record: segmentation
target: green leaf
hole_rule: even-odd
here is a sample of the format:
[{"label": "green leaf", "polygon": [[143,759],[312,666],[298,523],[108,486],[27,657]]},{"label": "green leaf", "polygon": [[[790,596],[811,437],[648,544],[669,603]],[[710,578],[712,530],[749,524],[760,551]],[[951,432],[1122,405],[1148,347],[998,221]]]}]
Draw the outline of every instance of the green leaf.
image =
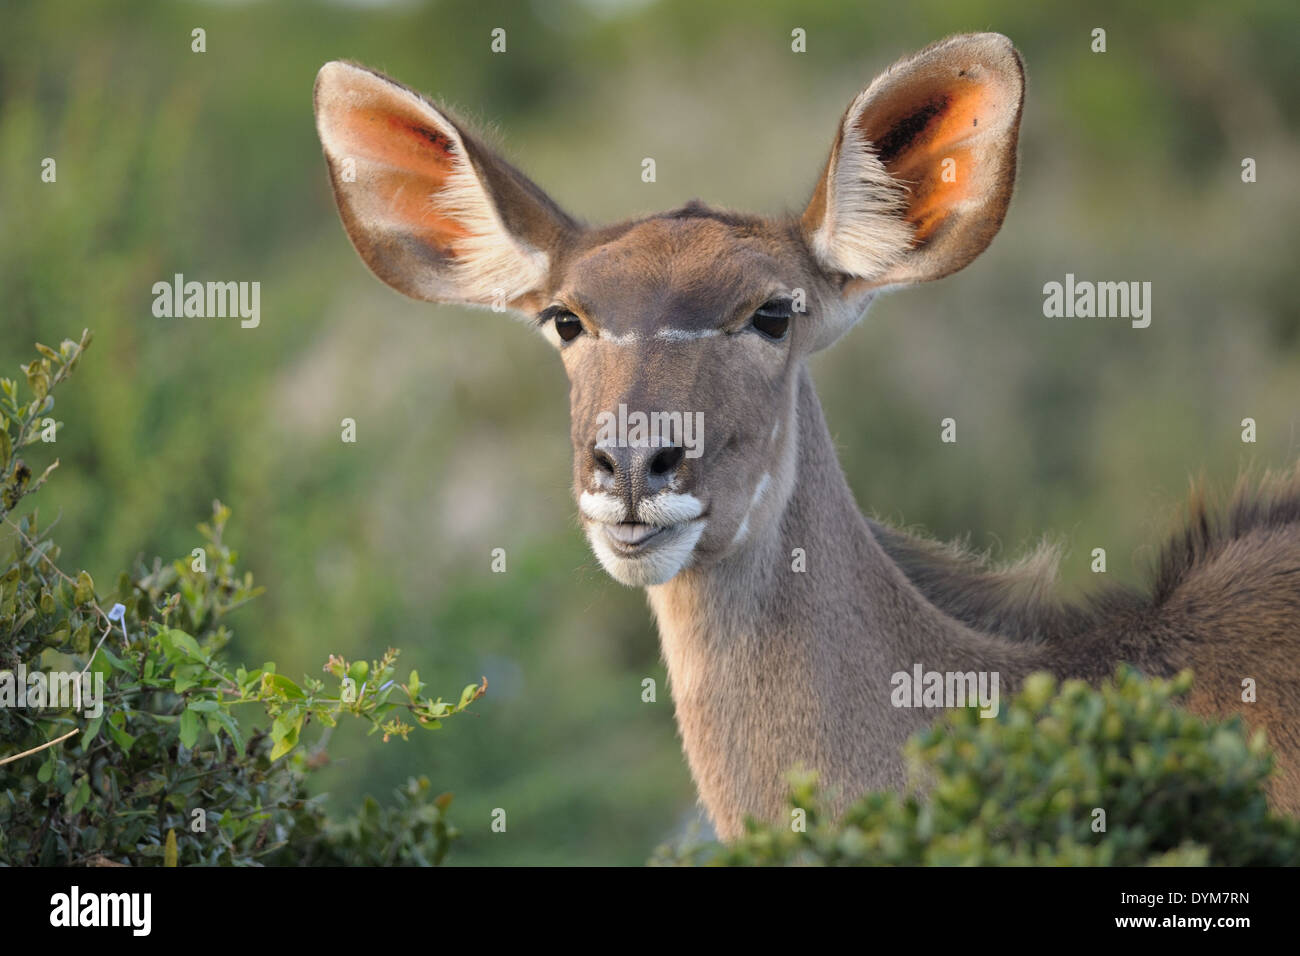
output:
[{"label": "green leaf", "polygon": [[244,749],[243,737],[234,718],[229,714],[224,711],[218,710],[212,715],[212,719],[218,723],[224,728],[231,738],[237,751],[242,753]]},{"label": "green leaf", "polygon": [[174,691],[179,694],[202,683],[203,666],[195,664],[176,665],[173,671],[173,683]]},{"label": "green leaf", "polygon": [[10,627],[10,631],[16,633],[21,633],[28,622],[29,622],[35,617],[36,609],[29,607],[22,613]]},{"label": "green leaf", "polygon": [[47,362],[34,360],[26,366],[21,366],[26,374],[28,385],[38,401],[46,398],[50,385]]},{"label": "green leaf", "polygon": [[67,803],[67,815],[76,815],[82,810],[90,799],[91,793],[88,777],[84,775],[80,778],[79,784],[71,794],[70,799]]},{"label": "green leaf", "polygon": [[296,733],[303,720],[303,714],[295,708],[285,711],[276,717],[272,723],[271,734],[272,739],[277,741]]},{"label": "green leaf", "polygon": [[261,688],[263,694],[293,698],[303,698],[305,695],[295,682],[283,675],[268,672],[263,674]]},{"label": "green leaf", "polygon": [[459,704],[457,709],[464,709],[476,696],[480,685],[472,683],[464,688],[461,695]]},{"label": "green leaf", "polygon": [[182,652],[197,661],[207,663],[207,658],[197,642],[193,637],[183,631],[176,629],[170,629],[166,633],[175,647]]},{"label": "green leaf", "polygon": [[112,674],[114,669],[113,663],[105,652],[105,650],[102,646],[95,654],[91,661],[89,669],[91,673],[99,674],[103,675],[106,683],[108,679]]},{"label": "green leaf", "polygon": [[192,749],[197,741],[201,728],[198,715],[191,710],[188,709],[182,713],[180,720],[180,741],[185,747]]},{"label": "green leaf", "polygon": [[274,761],[291,751],[298,741],[299,734],[303,720],[303,714],[298,712],[288,712],[276,718],[272,726],[272,738],[275,742],[269,758]]},{"label": "green leaf", "polygon": [[87,750],[89,745],[96,737],[100,729],[103,719],[102,715],[91,720],[88,724],[81,738],[81,748],[84,753]]},{"label": "green leaf", "polygon": [[105,644],[99,648],[92,666],[92,670],[100,670],[106,674],[114,670],[130,673],[134,670],[129,663],[116,655]]},{"label": "green leaf", "polygon": [[94,585],[93,580],[87,571],[83,570],[77,575],[74,596],[75,602],[79,605],[91,604],[95,599]]},{"label": "green leaf", "polygon": [[114,741],[128,755],[136,738],[121,727],[125,722],[125,716],[120,712],[115,712],[108,720],[107,731]]}]

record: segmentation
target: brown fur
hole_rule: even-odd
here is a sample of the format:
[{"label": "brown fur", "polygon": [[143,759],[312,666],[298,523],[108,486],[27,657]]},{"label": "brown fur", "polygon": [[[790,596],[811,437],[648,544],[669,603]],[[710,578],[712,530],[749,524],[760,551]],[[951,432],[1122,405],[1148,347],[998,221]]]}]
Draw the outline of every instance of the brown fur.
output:
[{"label": "brown fur", "polygon": [[[843,477],[807,367],[807,358],[845,334],[881,288],[938,278],[966,265],[984,249],[1003,221],[1012,190],[1023,89],[1021,60],[1004,36],[981,34],[949,38],[897,63],[855,99],[840,124],[822,177],[801,216],[774,220],[714,210],[699,204],[605,228],[584,228],[438,106],[369,70],[336,62],[322,69],[315,92],[318,124],[344,226],[374,273],[409,296],[486,305],[497,280],[558,350],[569,377],[574,488],[589,538],[606,569],[622,582],[645,587],[658,624],[685,753],[703,801],[724,840],[740,834],[746,815],[772,820],[785,813],[786,772],[797,763],[818,770],[838,809],[866,789],[905,785],[901,746],[934,712],[893,706],[891,675],[921,665],[926,671],[996,673],[1005,694],[1035,669],[1100,681],[1122,660],[1160,676],[1191,666],[1199,675],[1189,707],[1207,716],[1244,711],[1252,726],[1266,729],[1279,757],[1273,801],[1287,810],[1300,807],[1300,664],[1300,476],[1272,479],[1239,495],[1223,517],[1196,498],[1186,529],[1163,551],[1151,593],[1112,588],[1075,605],[1057,599],[1050,548],[1009,570],[863,518]],[[703,453],[657,468],[662,449],[601,446],[599,420],[620,405],[643,412],[704,412]],[[758,314],[799,293],[806,302],[782,336],[763,333]],[[619,549],[619,535],[648,531],[651,545]],[[1258,682],[1259,702],[1241,705],[1241,680]],[[362,175],[354,181],[340,174],[358,156]],[[955,181],[941,175],[948,158],[957,159]]]},{"label": "brown fur", "polygon": [[[1197,675],[1188,707],[1206,718],[1242,713],[1250,727],[1265,730],[1277,755],[1277,773],[1273,783],[1274,803],[1289,812],[1300,812],[1300,745],[1294,711],[1300,700],[1300,662],[1295,659],[1300,636],[1300,468],[1287,474],[1241,479],[1229,503],[1217,505],[1201,484],[1193,488],[1181,526],[1161,551],[1146,591],[1108,586],[1077,605],[1060,601],[1053,591],[1056,561],[1052,549],[1043,549],[1028,562],[1005,569],[989,568],[987,558],[871,522],[871,532],[927,600],[968,626],[1016,640],[1047,643],[1054,651],[1053,670],[1059,675],[1101,680],[1111,662],[1124,659],[1162,677],[1190,667]],[[1242,707],[1244,678],[1256,681],[1258,701]]]}]

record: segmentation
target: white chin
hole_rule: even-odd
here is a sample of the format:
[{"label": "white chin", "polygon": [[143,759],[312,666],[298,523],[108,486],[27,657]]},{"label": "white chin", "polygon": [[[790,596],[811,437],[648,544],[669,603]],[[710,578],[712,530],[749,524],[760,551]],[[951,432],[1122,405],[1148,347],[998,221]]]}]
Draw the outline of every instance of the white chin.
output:
[{"label": "white chin", "polygon": [[596,556],[607,573],[622,584],[633,587],[646,587],[666,583],[690,563],[696,545],[704,529],[705,521],[695,519],[662,532],[664,540],[643,551],[632,554],[621,554],[609,542],[599,523],[586,522],[586,534]]}]

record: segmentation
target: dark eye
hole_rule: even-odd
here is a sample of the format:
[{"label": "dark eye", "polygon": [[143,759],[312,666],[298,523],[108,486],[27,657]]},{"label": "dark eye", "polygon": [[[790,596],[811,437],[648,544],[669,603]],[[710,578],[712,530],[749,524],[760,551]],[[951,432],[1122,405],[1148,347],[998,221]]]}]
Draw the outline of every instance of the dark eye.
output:
[{"label": "dark eye", "polygon": [[768,338],[775,340],[782,339],[787,332],[792,314],[792,303],[788,300],[770,300],[759,308],[754,314],[751,320],[753,327]]},{"label": "dark eye", "polygon": [[580,335],[583,331],[583,327],[579,319],[574,313],[567,311],[559,311],[552,316],[557,334],[565,342],[571,341]]}]

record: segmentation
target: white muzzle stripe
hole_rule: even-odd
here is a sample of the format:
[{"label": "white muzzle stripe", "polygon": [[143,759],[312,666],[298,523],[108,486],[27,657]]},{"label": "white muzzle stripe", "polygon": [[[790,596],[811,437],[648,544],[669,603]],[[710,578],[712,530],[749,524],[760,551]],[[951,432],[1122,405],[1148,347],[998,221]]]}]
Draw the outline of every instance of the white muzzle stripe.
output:
[{"label": "white muzzle stripe", "polygon": [[[657,526],[670,526],[697,519],[703,512],[703,505],[695,496],[688,494],[662,492],[652,497],[642,499],[637,505],[636,520],[642,523]],[[610,493],[583,491],[579,497],[579,509],[582,516],[594,522],[607,523],[619,523],[629,520],[629,510],[623,498]]]}]

